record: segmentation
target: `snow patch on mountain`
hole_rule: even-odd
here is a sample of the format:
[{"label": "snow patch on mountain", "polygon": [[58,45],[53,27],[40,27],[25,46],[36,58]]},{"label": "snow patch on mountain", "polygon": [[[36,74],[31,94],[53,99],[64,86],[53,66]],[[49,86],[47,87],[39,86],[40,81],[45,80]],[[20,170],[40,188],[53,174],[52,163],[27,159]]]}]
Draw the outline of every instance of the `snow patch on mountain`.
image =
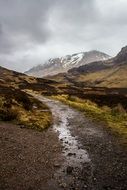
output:
[{"label": "snow patch on mountain", "polygon": [[67,55],[63,57],[53,59],[49,59],[46,63],[43,64],[33,68],[26,72],[26,74],[31,75],[37,77],[43,77],[49,75],[54,75],[60,73],[66,72],[70,69],[91,63],[92,62],[99,61],[103,60],[104,61],[112,57],[104,53],[94,50],[93,51],[87,52],[82,52],[70,55]]},{"label": "snow patch on mountain", "polygon": [[63,68],[70,67],[74,65],[76,66],[82,59],[84,55],[83,53],[78,53],[80,54],[75,54],[71,56],[62,57],[61,59],[61,63],[63,63]]}]

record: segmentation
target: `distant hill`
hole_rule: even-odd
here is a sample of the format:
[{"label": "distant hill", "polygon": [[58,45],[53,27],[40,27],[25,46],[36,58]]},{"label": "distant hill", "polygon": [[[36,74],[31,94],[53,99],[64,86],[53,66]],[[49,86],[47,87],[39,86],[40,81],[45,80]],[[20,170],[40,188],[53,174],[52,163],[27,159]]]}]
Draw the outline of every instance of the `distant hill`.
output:
[{"label": "distant hill", "polygon": [[0,84],[3,86],[7,86],[11,87],[9,86],[16,88],[18,88],[18,86],[24,83],[32,83],[36,82],[36,79],[34,77],[30,77],[24,74],[16,72],[16,71],[9,70],[0,66]]},{"label": "distant hill", "polygon": [[19,89],[30,89],[39,91],[43,92],[51,92],[55,91],[55,87],[54,87],[51,85],[55,84],[53,85],[55,86],[56,82],[51,81],[51,80],[39,78],[31,77],[33,76],[28,76],[26,75],[15,71],[9,70],[0,66],[0,91],[1,91],[6,88]]},{"label": "distant hill", "polygon": [[93,62],[86,65],[81,66],[77,68],[73,68],[69,70],[67,74],[66,73],[62,74],[59,74],[49,78],[51,79],[62,82],[65,82],[71,84],[76,84],[74,85],[85,87],[85,86],[102,87],[113,87],[126,88],[127,86],[127,46],[121,49],[121,50],[117,55],[117,56],[108,60]]},{"label": "distant hill", "polygon": [[72,68],[77,67],[88,64],[94,61],[106,60],[110,58],[110,56],[104,53],[97,51],[93,50],[95,51],[85,52],[78,53],[71,55],[66,55],[68,56],[53,59],[49,59],[45,64],[34,67],[25,73],[32,76],[39,77],[50,76],[55,75],[59,73],[63,73],[68,71],[68,70]]}]

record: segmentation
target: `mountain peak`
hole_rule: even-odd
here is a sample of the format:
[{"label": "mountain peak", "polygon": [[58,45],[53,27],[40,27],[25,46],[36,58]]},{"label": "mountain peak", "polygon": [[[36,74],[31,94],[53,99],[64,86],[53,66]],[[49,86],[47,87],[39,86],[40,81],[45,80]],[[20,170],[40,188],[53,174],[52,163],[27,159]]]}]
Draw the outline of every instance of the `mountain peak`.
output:
[{"label": "mountain peak", "polygon": [[75,67],[77,67],[88,64],[95,61],[99,61],[103,60],[103,61],[108,59],[111,58],[110,56],[102,52],[100,52],[96,50],[94,50],[87,52],[83,52],[77,53],[70,55],[66,55],[66,56],[53,59],[49,59],[46,63],[33,68],[26,72],[26,74],[31,75],[37,77],[43,77],[49,75],[55,75],[59,73],[63,73],[66,72],[71,69]]},{"label": "mountain peak", "polygon": [[123,52],[127,52],[127,46],[126,46],[122,48],[121,51]]},{"label": "mountain peak", "polygon": [[119,53],[117,55],[115,59],[115,61],[119,63],[119,62],[123,62],[127,61],[127,46],[126,46],[124,47],[123,47]]}]

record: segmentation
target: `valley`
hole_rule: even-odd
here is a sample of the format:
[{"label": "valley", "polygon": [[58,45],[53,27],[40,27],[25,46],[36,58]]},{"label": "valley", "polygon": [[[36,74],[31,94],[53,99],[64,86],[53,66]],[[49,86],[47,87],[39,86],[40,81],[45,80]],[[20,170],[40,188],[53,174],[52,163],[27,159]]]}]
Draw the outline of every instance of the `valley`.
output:
[{"label": "valley", "polygon": [[0,190],[127,190],[127,9],[127,0],[105,1],[107,0],[40,0],[0,0]]},{"label": "valley", "polygon": [[[34,189],[49,190],[51,186],[53,190],[60,190],[64,189],[69,190],[106,190],[124,190],[127,186],[126,179],[127,167],[126,169],[127,123],[127,82],[126,78],[127,66],[127,47],[124,47],[116,57],[104,60],[104,56],[101,60],[82,64],[77,67],[71,67],[62,73],[56,73],[52,76],[47,75],[43,78],[39,78],[10,70],[0,67],[0,145],[1,149],[0,170],[0,189],[5,190],[18,189],[27,190]],[[78,55],[73,54],[73,58]],[[45,69],[42,71],[46,74]]]}]

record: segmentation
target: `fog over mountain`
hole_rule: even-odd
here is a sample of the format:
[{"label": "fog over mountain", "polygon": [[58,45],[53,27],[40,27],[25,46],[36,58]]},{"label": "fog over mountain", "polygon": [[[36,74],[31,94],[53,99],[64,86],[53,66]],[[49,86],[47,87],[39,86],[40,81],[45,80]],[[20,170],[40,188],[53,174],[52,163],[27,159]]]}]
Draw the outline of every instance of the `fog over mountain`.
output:
[{"label": "fog over mountain", "polygon": [[19,71],[25,71],[36,65],[44,63],[47,59],[76,53],[77,52],[86,52],[95,49],[113,56],[117,54],[122,46],[127,45],[127,13],[126,9],[127,5],[127,0],[68,0],[37,0],[39,1],[31,0],[11,0],[13,1],[5,0],[0,0],[0,66],[2,66]]}]

